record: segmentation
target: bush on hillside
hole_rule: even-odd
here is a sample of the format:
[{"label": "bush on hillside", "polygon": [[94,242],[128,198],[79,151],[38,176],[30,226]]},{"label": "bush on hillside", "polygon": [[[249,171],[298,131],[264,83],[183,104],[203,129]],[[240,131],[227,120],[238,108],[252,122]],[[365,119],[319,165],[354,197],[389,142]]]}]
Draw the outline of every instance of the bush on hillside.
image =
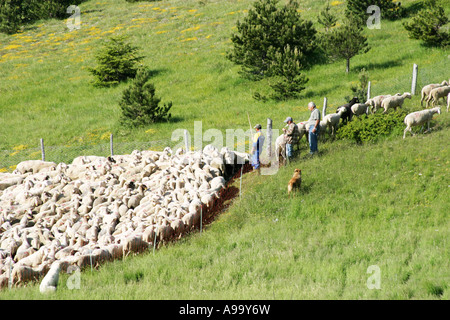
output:
[{"label": "bush on hillside", "polygon": [[4,0],[0,0],[0,31],[9,34],[17,32],[23,24],[30,23],[40,19],[59,18],[64,18],[68,16],[67,9],[70,5],[77,5],[84,1],[82,0]]},{"label": "bush on hillside", "polygon": [[129,87],[124,90],[122,98],[119,104],[122,110],[121,123],[125,125],[133,126],[137,126],[149,124],[165,120],[169,121],[171,115],[169,112],[172,106],[172,101],[162,106],[159,105],[161,99],[155,96],[155,88],[153,84],[149,82],[150,75],[150,71],[144,68],[140,68],[137,73],[135,78]]},{"label": "bush on hillside", "polygon": [[350,88],[351,92],[352,92],[350,96],[345,96],[344,100],[346,101],[350,101],[353,97],[358,97],[359,101],[363,103],[368,100],[367,99],[367,93],[369,78],[369,76],[365,68],[362,68],[359,74],[359,83],[356,85],[352,84]]},{"label": "bush on hillside", "polygon": [[141,60],[145,57],[138,55],[139,48],[132,45],[126,42],[126,38],[122,36],[116,36],[108,39],[103,47],[96,53],[95,57],[98,63],[97,67],[87,69],[96,77],[93,82],[94,86],[105,87],[116,85],[120,82],[135,77]]},{"label": "bush on hillside", "polygon": [[372,142],[377,141],[379,137],[388,135],[395,131],[403,132],[405,128],[404,119],[407,114],[407,111],[403,109],[397,110],[386,114],[378,113],[360,117],[359,119],[356,117],[346,125],[339,128],[336,137],[339,139],[346,139],[354,141],[357,143]]},{"label": "bush on hillside", "polygon": [[426,45],[431,46],[444,47],[450,45],[450,33],[443,30],[443,26],[449,23],[449,19],[446,15],[443,7],[435,0],[427,0],[425,3],[425,9],[421,10],[407,22],[402,23],[408,32],[410,38],[420,40]]}]

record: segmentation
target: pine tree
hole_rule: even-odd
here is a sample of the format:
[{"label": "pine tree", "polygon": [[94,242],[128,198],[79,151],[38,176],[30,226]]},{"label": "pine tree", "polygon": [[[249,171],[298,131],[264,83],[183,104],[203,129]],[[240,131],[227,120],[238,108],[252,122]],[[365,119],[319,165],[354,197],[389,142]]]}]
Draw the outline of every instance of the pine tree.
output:
[{"label": "pine tree", "polygon": [[425,45],[432,46],[439,46],[444,47],[450,45],[450,34],[443,30],[443,26],[447,24],[449,20],[445,13],[444,8],[435,0],[429,0],[425,2],[425,9],[423,9],[413,16],[409,22],[404,22],[403,24],[408,33],[410,38],[421,40]]},{"label": "pine tree", "polygon": [[0,32],[4,32],[9,34],[17,32],[22,25],[33,22],[40,19],[57,18],[63,18],[67,17],[67,8],[71,5],[79,5],[84,0],[48,0],[44,1],[40,0],[0,0]]},{"label": "pine tree", "polygon": [[22,17],[21,0],[0,0],[0,31],[8,34],[12,34],[18,31],[22,23]]},{"label": "pine tree", "polygon": [[319,24],[320,24],[324,27],[326,32],[327,32],[336,25],[337,19],[335,16],[330,13],[330,7],[328,3],[327,2],[327,6],[319,13],[318,20]]},{"label": "pine tree", "polygon": [[275,75],[274,80],[276,81],[269,86],[276,92],[271,97],[277,100],[285,100],[291,98],[295,98],[299,96],[299,93],[305,89],[305,84],[309,81],[301,72],[302,67],[299,62],[302,60],[301,53],[296,48],[292,50],[288,44],[283,52],[277,51],[274,54],[270,68],[271,73]]},{"label": "pine tree", "polygon": [[137,126],[149,124],[165,120],[169,121],[171,117],[170,110],[172,106],[172,102],[160,106],[161,99],[155,96],[155,88],[153,84],[149,82],[150,74],[149,70],[141,67],[137,72],[136,76],[129,87],[125,89],[119,104],[121,108],[122,113],[120,121],[123,125]]},{"label": "pine tree", "polygon": [[291,0],[285,5],[280,8],[277,7],[279,0],[258,0],[253,4],[253,8],[249,10],[248,14],[241,23],[239,20],[236,25],[238,32],[232,35],[233,48],[227,56],[230,60],[241,66],[244,74],[252,78],[259,79],[265,76],[272,76],[270,68],[274,54],[270,55],[269,52],[282,52],[287,45],[301,53],[302,61],[298,61],[301,65],[305,65],[309,56],[313,53],[315,46],[314,44],[316,31],[313,27],[313,22],[302,20],[298,11],[299,6],[296,1]]},{"label": "pine tree", "polygon": [[95,86],[104,87],[115,85],[124,80],[135,77],[137,70],[139,67],[139,63],[144,57],[138,55],[139,48],[127,43],[125,37],[121,36],[117,36],[115,37],[111,37],[99,51],[95,55],[98,63],[97,67],[88,69],[96,78],[93,83]]},{"label": "pine tree", "polygon": [[334,29],[323,36],[323,48],[332,60],[346,59],[346,73],[350,72],[350,59],[356,55],[367,52],[371,49],[368,44],[367,39],[363,34],[363,28],[358,24],[356,20],[350,18],[345,21],[344,24]]}]

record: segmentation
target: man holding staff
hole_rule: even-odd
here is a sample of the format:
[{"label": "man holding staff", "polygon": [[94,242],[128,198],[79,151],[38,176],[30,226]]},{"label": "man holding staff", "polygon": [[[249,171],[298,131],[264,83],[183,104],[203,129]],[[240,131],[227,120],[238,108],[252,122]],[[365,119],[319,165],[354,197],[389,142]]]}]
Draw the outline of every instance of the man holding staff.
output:
[{"label": "man holding staff", "polygon": [[252,155],[252,165],[254,170],[257,170],[258,174],[260,174],[260,156],[262,152],[263,148],[264,140],[264,136],[261,131],[262,126],[260,125],[262,124],[258,124],[253,128],[257,131],[256,132],[253,138]]}]

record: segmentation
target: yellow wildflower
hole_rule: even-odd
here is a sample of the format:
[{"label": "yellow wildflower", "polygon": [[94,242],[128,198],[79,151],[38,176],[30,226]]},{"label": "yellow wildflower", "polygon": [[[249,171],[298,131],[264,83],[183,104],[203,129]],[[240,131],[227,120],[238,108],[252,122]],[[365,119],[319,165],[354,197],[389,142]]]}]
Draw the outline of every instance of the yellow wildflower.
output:
[{"label": "yellow wildflower", "polygon": [[181,42],[194,41],[198,40],[198,38],[197,37],[194,37],[190,38],[186,38],[181,40]]},{"label": "yellow wildflower", "polygon": [[28,148],[28,145],[24,145],[23,144],[13,147],[13,150],[18,151],[24,150]]},{"label": "yellow wildflower", "polygon": [[11,50],[16,49],[22,47],[22,45],[10,45],[3,48],[5,50]]},{"label": "yellow wildflower", "polygon": [[110,139],[111,132],[106,132],[101,135],[100,140],[105,140]]},{"label": "yellow wildflower", "polygon": [[332,3],[331,1],[331,6],[337,6],[343,3],[342,1],[333,1]]}]

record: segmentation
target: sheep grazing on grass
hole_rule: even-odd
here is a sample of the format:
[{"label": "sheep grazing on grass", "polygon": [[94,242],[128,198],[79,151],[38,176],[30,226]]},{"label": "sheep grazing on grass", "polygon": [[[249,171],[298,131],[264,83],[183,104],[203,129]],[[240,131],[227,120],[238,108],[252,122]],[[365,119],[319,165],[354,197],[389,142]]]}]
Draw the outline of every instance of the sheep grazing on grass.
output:
[{"label": "sheep grazing on grass", "polygon": [[346,123],[351,120],[353,114],[351,110],[351,107],[355,104],[360,102],[358,98],[359,97],[353,97],[348,103],[341,106],[337,108],[336,113],[340,111],[338,110],[343,107],[344,107],[346,111],[341,117],[344,123]]},{"label": "sheep grazing on grass", "polygon": [[435,107],[437,108],[428,109],[415,112],[409,114],[405,117],[404,122],[407,127],[404,131],[403,139],[405,139],[406,132],[409,131],[413,136],[412,130],[412,126],[417,126],[421,125],[423,126],[426,122],[428,127],[427,131],[431,130],[430,129],[430,121],[435,113],[441,114],[440,113],[440,107]]},{"label": "sheep grazing on grass", "polygon": [[444,80],[441,84],[430,84],[423,87],[421,93],[421,106],[423,106],[423,102],[429,95],[432,90],[436,88],[444,86],[448,86],[449,84],[448,82]]},{"label": "sheep grazing on grass", "polygon": [[433,108],[437,102],[438,103],[440,98],[444,98],[447,97],[450,92],[450,86],[443,86],[431,90],[426,102],[427,109],[431,100]]},{"label": "sheep grazing on grass", "polygon": [[395,95],[391,97],[387,98],[382,101],[382,106],[384,110],[383,113],[387,113],[388,110],[394,108],[392,109],[397,110],[397,108],[401,108],[406,98],[411,99],[411,94],[408,92],[403,93],[405,94],[399,95]]}]

